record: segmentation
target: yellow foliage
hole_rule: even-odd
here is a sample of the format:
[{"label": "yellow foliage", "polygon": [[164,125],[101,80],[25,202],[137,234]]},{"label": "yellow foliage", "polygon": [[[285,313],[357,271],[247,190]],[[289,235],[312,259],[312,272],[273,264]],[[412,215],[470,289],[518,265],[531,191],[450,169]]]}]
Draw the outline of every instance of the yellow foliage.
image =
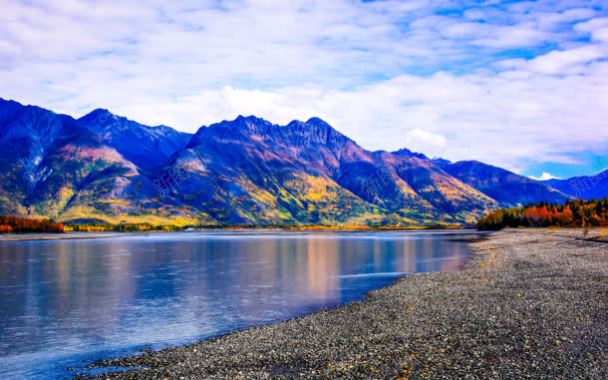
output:
[{"label": "yellow foliage", "polygon": [[176,216],[172,215],[168,216],[145,214],[147,215],[130,215],[126,214],[110,215],[103,213],[96,209],[88,206],[83,206],[79,205],[70,208],[61,214],[57,221],[68,221],[76,219],[97,219],[102,220],[110,224],[119,224],[123,223],[132,224],[143,224],[145,223],[153,225],[167,225],[180,226],[195,225],[199,223],[198,217]]}]

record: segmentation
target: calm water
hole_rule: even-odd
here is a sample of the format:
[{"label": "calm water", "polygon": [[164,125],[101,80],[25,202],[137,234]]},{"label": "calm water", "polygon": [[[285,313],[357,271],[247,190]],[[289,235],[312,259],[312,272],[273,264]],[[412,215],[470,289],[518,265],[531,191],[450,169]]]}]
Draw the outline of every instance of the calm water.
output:
[{"label": "calm water", "polygon": [[362,298],[369,290],[388,285],[401,275],[416,272],[457,270],[466,260],[470,253],[462,239],[475,237],[471,232],[434,232],[314,233],[283,233],[279,232],[235,233],[220,232],[155,234],[112,238],[45,241],[0,242],[0,378],[65,378],[75,374],[68,367],[81,371],[86,364],[102,358],[132,354],[145,348],[159,349],[167,346],[191,342],[230,331],[291,317]]}]

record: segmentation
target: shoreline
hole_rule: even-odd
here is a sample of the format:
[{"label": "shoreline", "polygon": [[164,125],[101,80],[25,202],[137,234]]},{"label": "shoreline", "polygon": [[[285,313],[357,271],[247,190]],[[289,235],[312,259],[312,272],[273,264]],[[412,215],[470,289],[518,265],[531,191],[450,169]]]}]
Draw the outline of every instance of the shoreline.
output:
[{"label": "shoreline", "polygon": [[[63,233],[22,233],[0,234],[0,243],[7,242],[54,240],[94,239],[139,236],[146,236],[152,234],[189,233],[224,232],[292,232],[296,233],[301,232],[334,232],[338,233],[377,232],[407,232],[430,231],[444,231],[449,232],[461,230],[475,230],[480,233],[496,233],[501,231],[479,230],[468,226],[426,227],[422,226],[420,227],[393,227],[371,228],[337,228],[329,227],[299,228],[287,227],[283,228],[273,227],[266,227],[244,228],[235,227],[215,228],[206,228],[190,230],[181,230],[173,231],[161,230],[139,231],[101,231],[95,232],[75,231],[71,231]],[[603,235],[592,237],[578,237],[579,240],[602,242],[608,242],[608,229],[603,227],[594,227],[589,231],[604,231]],[[580,231],[580,228],[572,227],[561,227],[559,228],[549,227],[544,229],[524,228],[513,229],[516,231],[536,230],[555,231]]]},{"label": "shoreline", "polygon": [[[0,243],[5,242],[28,241],[53,240],[95,239],[122,237],[141,236],[167,234],[174,234],[185,233],[183,234],[218,232],[252,233],[269,232],[291,232],[295,233],[306,232],[312,233],[317,232],[355,233],[362,232],[410,232],[433,231],[441,231],[452,232],[460,230],[470,230],[473,228],[452,226],[444,228],[421,227],[409,228],[333,228],[287,228],[264,227],[248,228],[239,228],[235,227],[225,228],[208,228],[191,230],[169,231],[160,230],[140,231],[127,231],[121,232],[111,231],[85,232],[43,233],[0,234]],[[480,231],[481,234],[489,231]]]},{"label": "shoreline", "polygon": [[144,233],[138,232],[67,232],[65,233],[60,233],[56,234],[52,233],[34,233],[12,234],[0,235],[0,243],[5,242],[33,241],[52,240],[68,240],[91,239],[99,239],[126,236],[125,234],[129,234],[129,236],[145,236],[148,232]]},{"label": "shoreline", "polygon": [[140,368],[134,371],[103,374],[99,378],[124,379],[147,378],[357,378],[422,378],[435,377],[508,378],[535,377],[539,378],[574,377],[602,378],[608,376],[608,312],[608,254],[605,243],[579,239],[581,230],[507,230],[492,234],[488,239],[471,244],[475,255],[460,271],[448,273],[428,273],[405,276],[390,286],[370,292],[362,301],[285,321],[241,331],[193,344],[144,353],[138,356],[103,361],[92,366],[98,369],[106,366]]}]

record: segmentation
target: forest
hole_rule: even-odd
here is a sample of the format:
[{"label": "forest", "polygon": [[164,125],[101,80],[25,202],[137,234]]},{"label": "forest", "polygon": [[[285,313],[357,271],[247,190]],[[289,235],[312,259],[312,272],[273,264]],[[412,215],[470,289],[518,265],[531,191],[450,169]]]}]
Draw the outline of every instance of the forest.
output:
[{"label": "forest", "polygon": [[572,200],[560,205],[545,203],[541,203],[525,206],[504,209],[500,209],[493,211],[478,221],[477,227],[482,230],[497,230],[508,227],[548,227],[552,226],[561,227],[578,227],[587,228],[597,226],[608,226],[607,220],[608,198],[601,200],[592,200],[588,201],[578,200]]},{"label": "forest", "polygon": [[0,216],[0,234],[5,233],[32,233],[36,232],[43,233],[64,233],[64,225],[47,219],[33,219],[10,216]]}]

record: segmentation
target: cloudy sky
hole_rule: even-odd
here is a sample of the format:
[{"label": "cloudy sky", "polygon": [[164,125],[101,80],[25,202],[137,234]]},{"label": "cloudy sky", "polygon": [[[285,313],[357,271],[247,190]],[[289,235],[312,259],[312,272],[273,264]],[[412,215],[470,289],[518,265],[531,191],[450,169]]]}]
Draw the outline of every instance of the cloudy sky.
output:
[{"label": "cloudy sky", "polygon": [[566,176],[596,172],[608,165],[608,0],[520,1],[451,1],[447,0],[363,1],[347,0],[155,1],[0,0],[0,96],[78,116],[100,107],[150,125],[165,124],[185,131],[242,114],[260,116],[280,124],[317,115],[368,149],[396,150],[402,147],[453,160],[477,159],[533,176]]}]

